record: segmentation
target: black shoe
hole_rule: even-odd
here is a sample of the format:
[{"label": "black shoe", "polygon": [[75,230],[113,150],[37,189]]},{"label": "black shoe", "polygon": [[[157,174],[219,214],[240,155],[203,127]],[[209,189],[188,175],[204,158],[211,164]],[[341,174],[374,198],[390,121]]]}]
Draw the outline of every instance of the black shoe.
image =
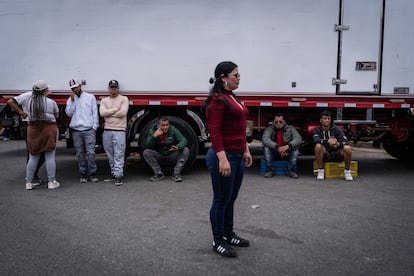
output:
[{"label": "black shoe", "polygon": [[270,178],[274,176],[274,173],[271,171],[269,171],[265,173],[264,176],[266,178]]},{"label": "black shoe", "polygon": [[86,173],[81,173],[80,179],[80,183],[86,183],[87,181],[87,177]]},{"label": "black shoe", "polygon": [[88,181],[93,182],[98,182],[99,180],[96,175],[94,172],[92,175],[91,173],[88,179]]},{"label": "black shoe", "polygon": [[176,182],[182,182],[183,180],[180,174],[174,174],[172,177],[172,179]]},{"label": "black shoe", "polygon": [[115,177],[114,183],[116,186],[120,186],[123,185],[123,182],[121,177]]},{"label": "black shoe", "polygon": [[163,173],[159,173],[155,174],[152,178],[151,176],[150,181],[158,181],[164,179],[165,177]]},{"label": "black shoe", "polygon": [[40,178],[36,176],[35,176],[32,182],[31,182],[33,186],[39,186],[45,184],[45,182]]},{"label": "black shoe", "polygon": [[104,182],[114,182],[115,180],[115,176],[113,175],[111,175],[111,177],[104,179]]},{"label": "black shoe", "polygon": [[297,173],[296,173],[292,171],[288,171],[287,175],[292,178],[298,178],[298,177]]},{"label": "black shoe", "polygon": [[233,236],[227,237],[223,237],[223,238],[229,245],[241,247],[249,247],[250,245],[249,240],[245,239],[244,239],[240,237],[235,234],[231,235]]},{"label": "black shoe", "polygon": [[236,257],[237,255],[236,251],[230,246],[224,242],[218,243],[213,242],[213,251],[225,257]]}]

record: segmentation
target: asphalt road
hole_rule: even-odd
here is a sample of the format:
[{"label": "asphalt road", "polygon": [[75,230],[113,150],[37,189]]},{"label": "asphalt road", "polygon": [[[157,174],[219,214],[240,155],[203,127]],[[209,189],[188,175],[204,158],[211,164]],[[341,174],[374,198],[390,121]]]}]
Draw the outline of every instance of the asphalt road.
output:
[{"label": "asphalt road", "polygon": [[[352,183],[341,179],[318,181],[312,174],[312,156],[299,156],[299,180],[282,176],[266,179],[259,175],[259,159],[246,173],[235,211],[235,226],[239,235],[252,241],[250,248],[236,248],[239,256],[234,259],[223,258],[211,250],[211,232],[208,213],[212,197],[210,179],[202,159],[198,160],[192,170],[184,174],[184,183],[175,183],[169,177],[158,183],[147,181],[152,174],[136,156],[128,159],[124,184],[121,188],[105,182],[80,184],[74,151],[66,149],[61,142],[57,152],[57,177],[63,187],[48,191],[44,186],[27,192],[24,185],[25,150],[23,141],[1,141],[0,146],[1,182],[0,187],[0,275],[414,275],[414,164],[402,164],[382,151],[356,148],[353,159],[359,161],[359,175]],[[98,176],[102,179],[109,174],[106,156],[100,155],[98,159]]]}]

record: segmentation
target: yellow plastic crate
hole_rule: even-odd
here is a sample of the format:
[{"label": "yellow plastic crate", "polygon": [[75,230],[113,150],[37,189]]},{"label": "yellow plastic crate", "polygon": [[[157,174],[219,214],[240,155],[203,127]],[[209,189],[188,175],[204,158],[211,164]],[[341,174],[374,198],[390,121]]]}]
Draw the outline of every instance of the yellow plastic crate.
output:
[{"label": "yellow plastic crate", "polygon": [[[324,164],[325,178],[343,178],[344,176],[345,163],[343,162],[325,162]],[[356,161],[351,161],[350,169],[351,171],[351,175],[354,177],[358,176],[358,162]],[[313,173],[316,177],[317,174],[318,166],[317,160],[313,160]]]}]

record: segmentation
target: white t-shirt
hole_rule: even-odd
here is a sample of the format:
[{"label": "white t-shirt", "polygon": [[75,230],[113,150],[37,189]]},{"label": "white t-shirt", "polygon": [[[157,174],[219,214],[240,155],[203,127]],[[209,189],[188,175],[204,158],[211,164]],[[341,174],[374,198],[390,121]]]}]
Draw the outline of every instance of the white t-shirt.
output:
[{"label": "white t-shirt", "polygon": [[[28,92],[23,93],[13,98],[17,103],[17,104],[22,106],[22,108],[23,112],[29,115],[29,106],[28,101],[31,99],[32,95],[32,91],[28,91]],[[22,119],[22,121],[26,121],[26,122],[30,121],[29,116],[25,117],[27,118]]]},{"label": "white t-shirt", "polygon": [[[30,107],[32,95],[32,91],[28,91],[17,96],[13,98],[18,104],[22,106],[22,111],[29,115],[24,119],[21,120],[26,121],[26,122],[30,121]],[[45,97],[46,101],[45,110],[45,120],[52,121],[56,121],[55,115],[53,115],[59,111],[59,110],[57,105],[55,101],[49,98]]]},{"label": "white t-shirt", "polygon": [[[44,112],[44,118],[41,120],[52,121],[56,121],[55,115],[53,115],[59,111],[59,110],[57,105],[55,101],[45,96],[43,96],[44,101],[45,99]],[[30,111],[30,107],[32,99],[30,98],[28,101],[28,106]],[[30,118],[30,122],[31,121],[36,118]],[[27,116],[30,117],[30,116],[31,115]]]}]

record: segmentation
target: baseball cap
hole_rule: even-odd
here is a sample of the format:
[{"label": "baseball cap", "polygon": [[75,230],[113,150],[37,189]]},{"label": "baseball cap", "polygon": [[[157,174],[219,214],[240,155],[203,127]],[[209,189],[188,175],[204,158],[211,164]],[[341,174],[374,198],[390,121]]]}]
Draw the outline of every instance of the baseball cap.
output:
[{"label": "baseball cap", "polygon": [[77,81],[73,79],[72,78],[69,82],[69,85],[71,89],[76,87],[80,86],[80,83]]},{"label": "baseball cap", "polygon": [[44,80],[37,80],[33,85],[32,90],[35,91],[42,91],[50,87],[48,85]]},{"label": "baseball cap", "polygon": [[119,87],[119,84],[117,80],[110,80],[108,86],[111,87]]}]

